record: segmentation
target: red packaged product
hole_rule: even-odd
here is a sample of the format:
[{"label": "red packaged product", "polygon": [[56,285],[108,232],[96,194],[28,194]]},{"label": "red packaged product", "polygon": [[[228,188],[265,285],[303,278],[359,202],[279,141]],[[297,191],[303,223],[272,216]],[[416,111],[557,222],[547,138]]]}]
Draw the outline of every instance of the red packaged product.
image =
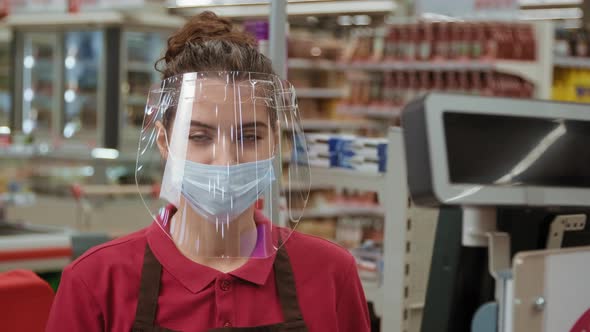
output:
[{"label": "red packaged product", "polygon": [[404,102],[403,97],[404,82],[403,79],[403,72],[397,71],[392,73],[393,82],[392,87],[393,88],[392,93],[393,104],[396,106],[402,106]]},{"label": "red packaged product", "polygon": [[469,83],[468,76],[469,78],[468,72],[462,71],[458,73],[457,77],[458,85],[458,90],[462,93],[469,93]]},{"label": "red packaged product", "polygon": [[470,54],[470,58],[475,59],[481,59],[484,55],[486,44],[486,34],[485,25],[481,23],[473,23],[471,29]]},{"label": "red packaged product", "polygon": [[433,28],[434,28],[435,48],[435,59],[440,60],[445,60],[449,59],[450,55],[450,36],[449,32],[448,23],[442,22],[435,22]]},{"label": "red packaged product", "polygon": [[386,41],[384,52],[384,57],[386,61],[392,61],[396,59],[396,56],[399,39],[398,38],[398,33],[397,26],[393,25],[389,26],[389,31],[387,36]]},{"label": "red packaged product", "polygon": [[441,71],[435,71],[433,75],[434,79],[433,80],[433,84],[432,89],[435,91],[444,91],[445,89],[445,80],[444,73]]},{"label": "red packaged product", "polygon": [[463,23],[456,22],[451,24],[450,23],[451,37],[451,46],[450,57],[453,59],[459,59],[463,58],[464,54],[464,46],[466,43],[465,33]]},{"label": "red packaged product", "polygon": [[482,73],[478,71],[474,71],[474,72],[469,73],[470,80],[468,88],[470,89],[470,94],[477,95],[482,95],[483,93],[482,88],[483,90],[482,81]]},{"label": "red packaged product", "polygon": [[407,103],[413,100],[418,96],[419,88],[419,82],[420,84],[419,77],[419,73],[416,71],[412,71],[408,72],[408,87],[406,97],[406,103]]},{"label": "red packaged product", "polygon": [[433,83],[432,78],[432,72],[426,71],[420,71],[419,73],[417,97],[421,97],[428,93],[432,88]]},{"label": "red packaged product", "polygon": [[405,25],[402,25],[398,26],[399,37],[398,48],[398,52],[395,57],[399,60],[406,60],[407,58],[408,51],[408,47],[410,43],[409,36],[409,30],[407,26]]},{"label": "red packaged product", "polygon": [[407,38],[405,56],[405,61],[414,61],[417,57],[418,33],[418,28],[416,24],[411,24],[407,26]]},{"label": "red packaged product", "polygon": [[432,24],[424,23],[419,23],[417,27],[417,48],[416,52],[417,56],[416,55],[417,60],[424,61],[429,61],[432,57],[433,33]]},{"label": "red packaged product", "polygon": [[493,72],[489,71],[487,72],[483,72],[481,76],[482,78],[482,85],[481,94],[484,96],[492,96],[494,95],[495,85],[496,85],[495,76]]},{"label": "red packaged product", "polygon": [[398,104],[401,105],[405,105],[408,101],[409,81],[408,72],[403,71],[399,71],[398,74]]},{"label": "red packaged product", "polygon": [[494,59],[498,57],[498,46],[500,38],[500,32],[498,24],[494,23],[484,23],[483,27],[484,31],[485,48],[483,54],[484,58]]}]

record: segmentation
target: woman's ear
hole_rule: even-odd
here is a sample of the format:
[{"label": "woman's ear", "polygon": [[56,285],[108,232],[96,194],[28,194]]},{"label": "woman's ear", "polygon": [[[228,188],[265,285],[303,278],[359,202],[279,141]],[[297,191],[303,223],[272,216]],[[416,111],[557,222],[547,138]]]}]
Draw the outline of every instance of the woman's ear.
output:
[{"label": "woman's ear", "polygon": [[161,121],[157,121],[155,125],[157,129],[157,135],[156,142],[160,153],[163,160],[167,160],[168,156],[168,145],[167,132]]}]

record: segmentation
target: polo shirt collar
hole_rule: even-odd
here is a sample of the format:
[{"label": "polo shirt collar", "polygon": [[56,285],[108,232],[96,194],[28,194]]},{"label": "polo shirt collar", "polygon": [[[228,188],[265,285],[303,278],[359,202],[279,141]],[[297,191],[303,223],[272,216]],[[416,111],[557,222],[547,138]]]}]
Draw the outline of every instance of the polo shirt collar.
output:
[{"label": "polo shirt collar", "polygon": [[[178,249],[172,240],[160,226],[156,221],[149,228],[147,234],[147,240],[153,253],[165,269],[186,288],[194,293],[198,293],[204,289],[218,278],[228,274],[238,278],[260,286],[266,283],[272,270],[276,254],[263,258],[250,258],[244,265],[237,269],[226,274],[222,272],[204,265],[194,262],[182,254]],[[255,251],[264,251],[262,246],[267,245],[271,245],[275,243],[275,239],[270,242],[264,238],[268,233],[263,230],[267,227],[273,227],[273,234],[275,228],[265,216],[260,211],[255,210],[254,220],[256,222],[258,234],[257,243]],[[167,206],[165,212],[159,215],[168,221],[177,210],[172,206]]]}]

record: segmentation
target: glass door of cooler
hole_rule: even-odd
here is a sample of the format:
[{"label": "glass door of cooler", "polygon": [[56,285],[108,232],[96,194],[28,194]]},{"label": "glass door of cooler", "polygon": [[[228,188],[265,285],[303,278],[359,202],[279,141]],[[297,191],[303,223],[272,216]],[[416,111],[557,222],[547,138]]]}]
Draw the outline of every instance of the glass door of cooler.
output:
[{"label": "glass door of cooler", "polygon": [[2,29],[0,32],[0,136],[8,134],[12,125],[11,120],[11,112],[12,108],[11,103],[11,93],[10,80],[11,70],[10,66],[11,56],[11,35],[10,31],[6,29]]},{"label": "glass door of cooler", "polygon": [[46,141],[52,141],[56,139],[59,122],[59,115],[58,111],[61,106],[61,72],[62,68],[61,63],[62,56],[61,51],[60,35],[55,32],[24,32],[23,37],[23,56],[19,60],[22,67],[22,111],[20,128],[24,134],[33,136],[35,142]]},{"label": "glass door of cooler", "polygon": [[104,79],[104,72],[100,70],[103,59],[103,31],[67,31],[65,35],[65,49],[64,56],[65,76],[64,105],[62,117],[61,135],[65,140],[94,147],[102,141],[99,122],[103,119],[102,112],[104,88],[100,88]]},{"label": "glass door of cooler", "polygon": [[145,108],[148,93],[151,86],[157,83],[161,80],[160,75],[154,68],[154,64],[163,54],[167,33],[161,32],[129,31],[125,31],[123,37],[124,43],[122,68],[124,77],[124,81],[122,95],[122,112],[120,121],[121,125],[121,136],[120,147],[126,150],[135,150],[137,146]]}]

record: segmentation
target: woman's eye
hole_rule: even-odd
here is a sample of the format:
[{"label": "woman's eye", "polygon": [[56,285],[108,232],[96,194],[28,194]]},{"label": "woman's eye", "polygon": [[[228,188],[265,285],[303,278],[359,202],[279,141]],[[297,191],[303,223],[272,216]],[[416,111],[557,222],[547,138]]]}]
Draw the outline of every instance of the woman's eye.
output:
[{"label": "woman's eye", "polygon": [[241,135],[240,139],[244,142],[255,142],[261,139],[262,137],[258,135],[252,134],[243,134],[245,135]]},{"label": "woman's eye", "polygon": [[207,135],[192,135],[188,137],[190,140],[196,143],[207,143],[211,141],[211,138]]}]

